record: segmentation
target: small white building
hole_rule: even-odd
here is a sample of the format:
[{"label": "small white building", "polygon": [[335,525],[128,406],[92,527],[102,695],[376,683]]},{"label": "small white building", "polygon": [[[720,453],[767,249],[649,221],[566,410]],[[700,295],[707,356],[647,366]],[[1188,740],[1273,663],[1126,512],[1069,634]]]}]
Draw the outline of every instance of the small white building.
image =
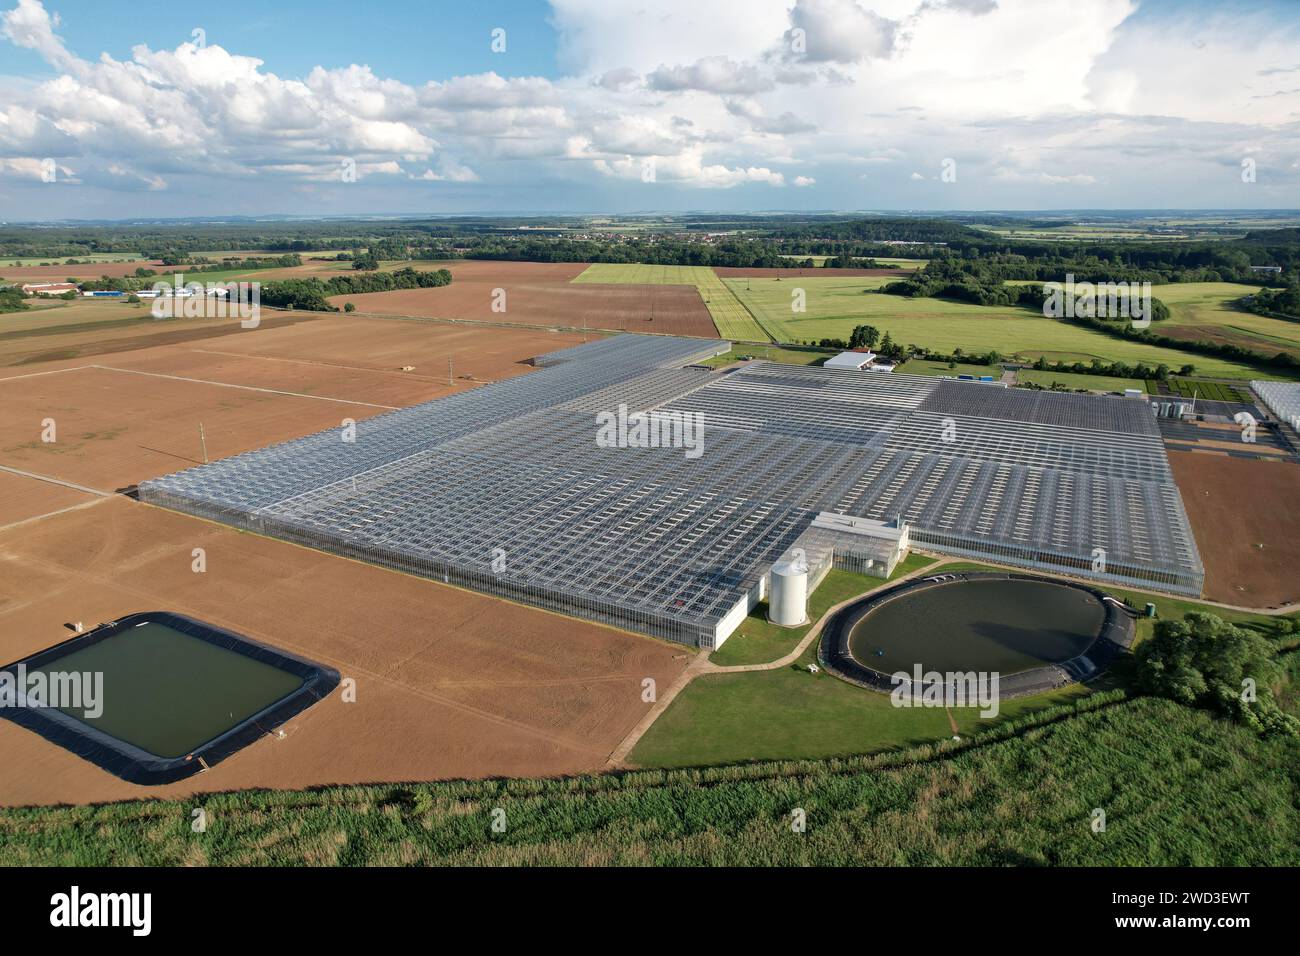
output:
[{"label": "small white building", "polygon": [[862,369],[868,367],[874,362],[876,355],[869,351],[845,351],[825,361],[822,367],[831,368],[837,368]]}]

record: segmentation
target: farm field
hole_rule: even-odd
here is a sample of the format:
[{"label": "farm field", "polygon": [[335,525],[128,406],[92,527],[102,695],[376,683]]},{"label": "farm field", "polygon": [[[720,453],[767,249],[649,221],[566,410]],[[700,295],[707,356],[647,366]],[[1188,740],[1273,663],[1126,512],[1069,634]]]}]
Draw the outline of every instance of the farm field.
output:
[{"label": "farm field", "polygon": [[[449,286],[330,297],[331,304],[341,307],[351,301],[359,312],[416,317],[473,320],[501,324],[610,330],[717,338],[717,332],[710,314],[694,287],[665,285],[583,284],[569,281],[588,268],[584,264],[512,262],[476,260],[429,264],[450,269],[454,280]],[[504,290],[505,312],[493,311],[493,302],[501,300],[498,290]]]},{"label": "farm field", "polygon": [[596,263],[590,265],[572,280],[574,284],[619,284],[688,286],[696,289],[711,317],[718,336],[731,340],[765,342],[772,338],[736,298],[717,276],[711,268],[698,266],[676,266],[633,264],[612,264]]},{"label": "farm field", "polygon": [[36,282],[41,281],[58,282],[69,278],[82,279],[96,279],[106,275],[117,278],[133,275],[138,268],[149,268],[157,271],[164,268],[158,260],[132,259],[128,260],[115,259],[110,261],[99,261],[88,264],[70,265],[63,264],[41,265],[18,265],[0,264],[0,277],[9,282]]},{"label": "farm field", "polygon": [[[1171,377],[1164,384],[1172,395],[1189,398],[1197,397],[1219,401],[1242,402],[1249,402],[1253,401],[1248,388],[1244,383],[1239,387],[1216,382],[1207,382],[1175,377]],[[1157,395],[1158,386],[1162,384],[1153,380],[1147,382],[1148,391]]]},{"label": "farm field", "polygon": [[[337,425],[347,416],[356,420],[532,370],[524,361],[534,355],[581,343],[582,336],[523,329],[486,329],[320,314],[305,323],[280,323],[266,313],[261,327],[244,331],[235,320],[205,320],[204,338],[141,346],[134,337],[135,326],[92,331],[99,350],[93,355],[0,371],[0,464],[108,491],[202,462],[198,430],[202,422],[210,458],[218,458]],[[35,348],[32,336],[0,342],[0,366],[11,348]],[[56,421],[56,442],[42,442],[42,421],[48,417]],[[192,320],[155,321],[145,318],[143,323],[184,330]],[[116,337],[126,351],[107,350]],[[68,335],[56,333],[51,338],[66,342]],[[455,380],[447,381],[449,358]]]},{"label": "farm field", "polygon": [[1255,607],[1267,607],[1300,601],[1300,508],[1300,466],[1290,463],[1253,460],[1199,452],[1171,451],[1168,456],[1206,569],[1205,597],[1227,603]]},{"label": "farm field", "polygon": [[1172,283],[1152,287],[1152,294],[1166,303],[1172,313],[1168,320],[1159,323],[1158,331],[1171,337],[1229,343],[1270,355],[1282,351],[1300,354],[1300,323],[1255,314],[1232,305],[1234,301],[1257,292],[1258,287],[1233,283]]},{"label": "farm field", "polygon": [[[155,319],[146,303],[132,305],[122,300],[59,301],[52,307],[0,315],[0,367],[26,367],[48,362],[67,361],[169,344],[194,343],[247,332],[234,319]],[[327,313],[282,312],[266,309],[261,312],[261,328],[313,322],[329,318]]]},{"label": "farm field", "polygon": [[[357,680],[355,704],[333,694],[287,723],[284,738],[267,736],[207,772],[158,788],[129,784],[16,724],[0,720],[0,758],[25,772],[0,777],[0,805],[83,803],[250,788],[301,788],[328,784],[519,775],[573,774],[597,769],[650,705],[641,701],[641,680],[650,676],[666,687],[685,664],[680,648],[296,546],[113,496],[99,504],[0,531],[0,659],[15,660],[67,637],[65,621],[104,622],[143,608],[169,608],[324,663]],[[205,549],[208,574],[192,572],[192,548]]]},{"label": "farm field", "polygon": [[1048,387],[1057,381],[1071,389],[1086,389],[1091,391],[1122,392],[1127,389],[1138,389],[1147,390],[1147,383],[1140,379],[1027,369],[1021,369],[1016,372],[1016,381],[1033,383]]},{"label": "farm field", "polygon": [[765,325],[773,329],[782,340],[817,341],[823,338],[848,338],[856,325],[870,324],[901,342],[948,353],[957,348],[974,353],[996,350],[1004,356],[1031,361],[1042,355],[1050,361],[1090,361],[1094,358],[1131,363],[1166,364],[1174,368],[1192,363],[1198,374],[1232,378],[1281,378],[1275,370],[1261,369],[1226,360],[1114,338],[1077,325],[1045,318],[1027,309],[979,306],[946,300],[924,298],[916,299],[865,292],[871,279],[801,279],[806,293],[807,313],[792,314],[790,285],[774,280],[749,280],[749,291],[744,280],[727,280],[733,291]]},{"label": "farm field", "polygon": [[[203,804],[223,825],[198,838],[190,831],[187,803],[138,801],[103,807],[0,810],[0,863],[204,865],[683,865],[1296,865],[1300,860],[1300,814],[1293,803],[1294,748],[1166,700],[1091,701],[1021,721],[1022,736],[1010,736],[1010,726],[975,742],[924,746],[901,753],[821,762],[783,763],[541,781],[492,781],[336,788],[306,793],[215,794]],[[1091,834],[1088,822],[1099,793],[1106,795],[1111,816],[1105,833]],[[806,808],[807,832],[792,836],[788,820],[791,806]],[[498,806],[512,823],[505,834],[494,834],[487,823]]]},{"label": "farm field", "polygon": [[91,493],[8,471],[0,470],[0,532],[14,524],[26,521],[67,508],[94,503],[100,499]]},{"label": "farm field", "polygon": [[[0,659],[12,661],[66,637],[65,621],[93,624],[149,607],[180,611],[329,664],[359,681],[355,706],[332,696],[288,723],[284,740],[267,737],[202,775],[159,789],[130,785],[10,722],[0,722],[0,759],[29,771],[0,777],[0,804],[80,803],[231,789],[510,775],[558,775],[596,770],[644,713],[640,682],[649,675],[666,687],[686,663],[681,648],[374,567],[149,506],[112,491],[201,462],[200,421],[213,459],[356,419],[361,435],[369,416],[531,370],[531,356],[581,343],[581,334],[320,315],[308,322],[264,325],[205,340],[135,348],[132,328],[92,322],[127,351],[100,354],[93,365],[76,360],[46,361],[0,372],[0,609]],[[31,341],[29,337],[0,341],[0,362]],[[194,574],[192,550],[203,548],[212,574]],[[53,444],[40,440],[46,417],[57,425]],[[456,370],[453,384],[446,382],[448,357]]]},{"label": "farm field", "polygon": [[[0,378],[0,464],[107,492],[203,462],[199,425],[203,426],[209,455],[216,459],[340,424],[345,416],[360,420],[387,409],[374,403],[328,401],[243,387],[233,388],[206,380],[184,380],[165,373],[101,365]],[[55,441],[46,442],[43,438],[47,419],[55,423]]]}]

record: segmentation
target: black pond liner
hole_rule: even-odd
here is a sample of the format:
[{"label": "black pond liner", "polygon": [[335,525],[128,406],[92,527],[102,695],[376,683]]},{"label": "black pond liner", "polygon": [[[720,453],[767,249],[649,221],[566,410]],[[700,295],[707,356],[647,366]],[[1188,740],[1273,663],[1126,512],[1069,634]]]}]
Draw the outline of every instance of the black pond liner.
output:
[{"label": "black pond liner", "polygon": [[304,680],[298,688],[181,757],[163,758],[105,733],[52,707],[0,707],[0,716],[18,724],[128,782],[149,786],[176,782],[212,766],[259,739],[330,693],[341,682],[338,671],[213,625],[171,612],[149,611],[125,616],[1,668],[0,672],[14,673],[20,664],[31,670],[43,667],[67,655],[93,645],[143,623],[156,623],[284,671]]},{"label": "black pond liner", "polygon": [[[830,672],[851,683],[885,693],[891,693],[895,686],[892,676],[864,665],[853,656],[848,645],[855,625],[885,602],[915,591],[941,587],[969,580],[999,580],[1047,583],[1084,591],[1100,601],[1106,614],[1094,642],[1074,657],[1058,664],[1046,664],[999,678],[999,697],[1008,699],[1042,692],[1098,676],[1133,644],[1135,633],[1133,613],[1104,591],[1081,583],[1042,576],[1012,572],[976,571],[944,573],[941,567],[931,575],[911,579],[864,597],[839,610],[827,623],[818,642],[818,662]],[[1094,667],[1084,678],[1082,660],[1085,656]]]}]

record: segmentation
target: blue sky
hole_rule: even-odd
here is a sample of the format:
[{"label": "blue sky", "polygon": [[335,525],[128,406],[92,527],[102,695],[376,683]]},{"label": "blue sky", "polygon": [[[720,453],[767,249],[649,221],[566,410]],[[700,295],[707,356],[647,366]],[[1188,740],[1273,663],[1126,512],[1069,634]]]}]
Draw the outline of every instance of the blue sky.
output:
[{"label": "blue sky", "polygon": [[[1170,0],[555,0],[548,2],[226,2],[221,5],[77,0],[0,0],[0,219],[210,215],[919,209],[1291,208],[1300,201],[1300,3],[1176,3]],[[505,51],[491,49],[493,28],[505,29]]]},{"label": "blue sky", "polygon": [[[125,61],[136,44],[144,43],[156,49],[171,48],[190,39],[194,28],[205,29],[208,41],[263,60],[267,70],[285,76],[304,76],[315,66],[370,65],[386,75],[410,84],[491,70],[518,75],[556,76],[556,34],[548,23],[549,5],[527,0],[476,0],[454,3],[407,0],[337,3],[326,0],[224,0],[218,5],[139,0],[52,0],[46,8],[61,15],[62,33],[71,48],[87,55],[103,51]],[[31,76],[54,73],[38,53],[3,43],[0,47],[0,73]],[[488,36],[495,26],[507,29],[509,57],[503,58],[489,50]],[[121,15],[105,15],[115,7]]]}]

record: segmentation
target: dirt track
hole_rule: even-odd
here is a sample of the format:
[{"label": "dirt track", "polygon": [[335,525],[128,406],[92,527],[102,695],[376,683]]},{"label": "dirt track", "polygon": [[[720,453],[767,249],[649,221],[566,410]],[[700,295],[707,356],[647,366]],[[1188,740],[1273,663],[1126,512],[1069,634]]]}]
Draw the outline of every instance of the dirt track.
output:
[{"label": "dirt track", "polygon": [[1300,466],[1289,463],[1242,459],[1200,452],[1171,451],[1168,458],[1191,522],[1206,573],[1204,596],[1225,603],[1255,607],[1270,607],[1300,600],[1300,479]]}]

